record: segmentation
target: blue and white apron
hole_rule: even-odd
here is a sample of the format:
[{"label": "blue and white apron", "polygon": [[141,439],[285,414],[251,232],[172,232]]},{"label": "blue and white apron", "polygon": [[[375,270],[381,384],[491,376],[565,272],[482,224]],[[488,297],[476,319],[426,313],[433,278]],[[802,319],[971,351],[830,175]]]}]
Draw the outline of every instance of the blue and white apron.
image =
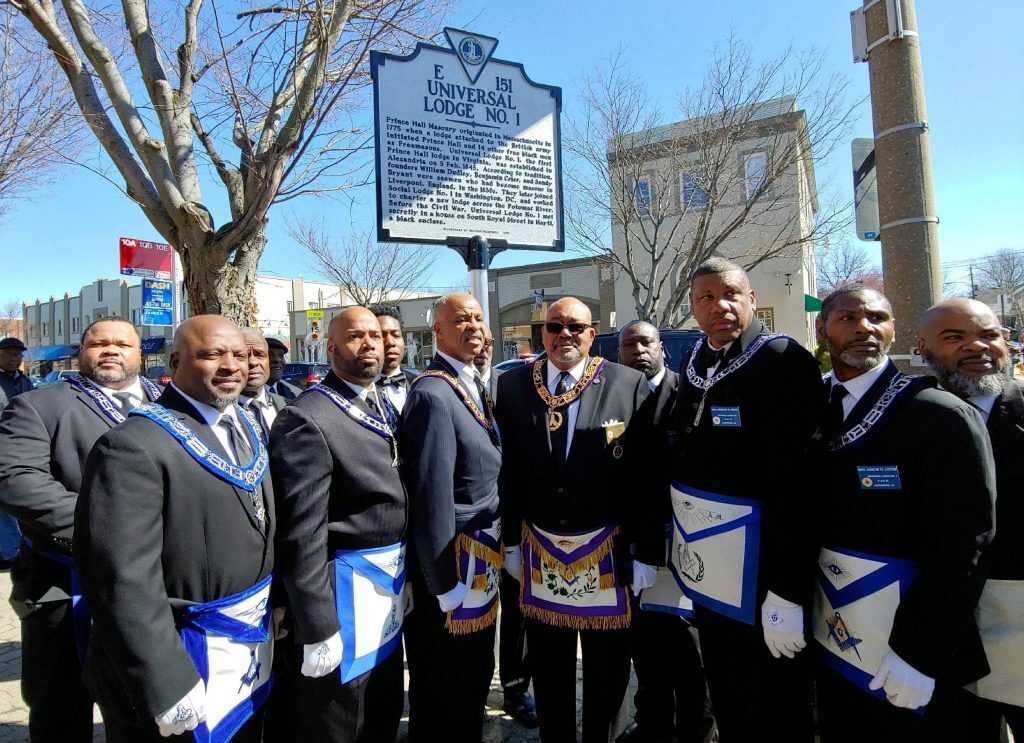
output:
[{"label": "blue and white apron", "polygon": [[755,624],[758,610],[756,603],[761,515],[761,504],[753,500],[709,492],[676,482],[671,487],[673,514],[673,538],[669,566],[683,593],[695,603],[722,615],[751,625]]},{"label": "blue and white apron", "polygon": [[651,611],[672,614],[691,620],[694,616],[692,600],[683,592],[680,584],[675,578],[669,565],[669,556],[671,552],[673,524],[667,524],[666,529],[666,540],[665,544],[666,566],[658,568],[654,585],[642,591],[639,600],[639,606],[642,611]]},{"label": "blue and white apron", "polygon": [[406,612],[405,596],[406,571],[405,567],[406,545],[401,542],[383,547],[349,550],[336,550],[334,562],[336,607],[338,613],[342,643],[342,658],[339,671],[342,685],[374,669],[400,647],[401,633]]},{"label": "blue and white apron", "polygon": [[269,603],[271,580],[270,575],[257,584],[241,592],[203,604],[188,606],[177,612],[179,633],[185,648],[206,685],[206,718],[194,731],[196,743],[222,743],[230,740],[238,730],[266,701],[272,685],[273,640],[270,632],[271,610]]},{"label": "blue and white apron", "polygon": [[868,693],[885,700],[884,690],[868,690],[869,681],[877,674],[883,658],[890,650],[888,643],[897,609],[902,597],[913,581],[915,571],[914,562],[840,548],[822,548],[818,561],[817,587],[813,610],[813,632],[815,639],[825,652],[820,653],[823,662]]},{"label": "blue and white apron", "polygon": [[543,530],[524,521],[522,542],[523,562],[523,579],[521,583],[520,604],[523,615],[552,626],[574,629],[622,629],[630,626],[631,608],[626,586],[619,584],[615,562],[614,541],[619,529],[613,525],[582,533],[559,533]]},{"label": "blue and white apron", "polygon": [[497,518],[491,526],[483,529],[459,532],[455,540],[455,548],[458,579],[467,586],[467,590],[463,603],[447,614],[446,627],[453,634],[467,634],[485,629],[494,624],[497,619],[500,571],[503,564],[503,556],[501,548],[501,521]]}]

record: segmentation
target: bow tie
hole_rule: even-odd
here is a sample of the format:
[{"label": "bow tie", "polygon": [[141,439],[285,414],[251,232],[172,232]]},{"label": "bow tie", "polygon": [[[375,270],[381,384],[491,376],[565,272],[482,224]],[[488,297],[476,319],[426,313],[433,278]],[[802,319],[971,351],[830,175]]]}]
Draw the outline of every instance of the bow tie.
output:
[{"label": "bow tie", "polygon": [[381,387],[395,386],[400,387],[407,385],[407,380],[404,373],[400,373],[400,374],[384,377],[378,382]]}]

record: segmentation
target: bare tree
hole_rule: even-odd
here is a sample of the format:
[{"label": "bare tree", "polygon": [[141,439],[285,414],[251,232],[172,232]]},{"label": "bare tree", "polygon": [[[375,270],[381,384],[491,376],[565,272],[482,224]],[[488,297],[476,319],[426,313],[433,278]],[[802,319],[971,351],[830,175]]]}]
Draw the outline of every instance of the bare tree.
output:
[{"label": "bare tree", "polygon": [[[1018,323],[1024,320],[1024,252],[1005,249],[983,259],[975,267],[976,280],[980,288],[1002,296],[1003,306],[1017,319]],[[1006,323],[1005,313],[1001,321]]]},{"label": "bare tree", "polygon": [[883,290],[882,272],[873,262],[867,250],[861,245],[844,236],[837,240],[825,241],[817,259],[817,280],[819,296],[824,297],[836,289],[855,284],[864,285],[879,291]]},{"label": "bare tree", "polygon": [[54,76],[57,71],[46,49],[35,38],[28,38],[17,28],[22,22],[10,8],[0,7],[0,128],[0,216],[9,211],[13,203],[52,178],[56,168],[78,152],[82,140],[83,128],[69,88]]},{"label": "bare tree", "polygon": [[[367,182],[370,138],[356,116],[366,102],[369,49],[403,50],[434,33],[447,0],[287,0],[261,6],[242,0],[233,19],[216,0],[122,0],[117,11],[88,7],[83,0],[10,0],[49,46],[68,79],[79,109],[124,182],[124,194],[137,203],[153,226],[181,255],[190,305],[194,312],[218,312],[248,325],[255,321],[255,271],[265,245],[265,228],[270,205],[309,193],[340,191]],[[210,166],[223,190],[210,199],[201,190],[200,167]],[[211,209],[226,205],[230,215],[218,223]]]},{"label": "bare tree", "polygon": [[398,243],[377,243],[367,235],[353,235],[339,245],[332,244],[323,225],[293,224],[288,227],[291,237],[315,258],[321,273],[325,278],[338,284],[355,304],[370,307],[381,304],[397,302],[408,297],[419,287],[424,284],[433,261],[433,249]]},{"label": "bare tree", "polygon": [[12,300],[4,303],[0,309],[0,338],[7,337],[13,335],[17,336],[22,332],[21,328],[23,317],[22,306],[20,302]]},{"label": "bare tree", "polygon": [[[826,157],[844,140],[857,105],[845,103],[845,79],[823,74],[821,55],[788,51],[761,64],[754,63],[748,46],[731,37],[713,56],[701,86],[681,93],[678,110],[685,121],[660,127],[664,115],[652,102],[643,83],[629,74],[619,57],[585,81],[582,114],[568,123],[567,149],[575,156],[576,166],[570,169],[566,222],[573,240],[581,252],[606,258],[628,276],[637,316],[659,325],[680,325],[689,315],[687,275],[710,255],[725,254],[749,268],[773,257],[798,256],[852,221],[850,204],[836,200],[809,213],[795,206],[815,199],[812,160]],[[747,158],[752,141],[763,158]],[[809,104],[806,112],[796,109],[797,102]]]}]

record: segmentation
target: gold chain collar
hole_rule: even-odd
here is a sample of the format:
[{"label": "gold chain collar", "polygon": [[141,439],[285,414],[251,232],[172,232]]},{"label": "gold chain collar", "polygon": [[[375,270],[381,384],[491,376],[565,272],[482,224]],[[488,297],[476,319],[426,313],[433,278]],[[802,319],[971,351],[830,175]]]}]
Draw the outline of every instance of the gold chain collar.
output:
[{"label": "gold chain collar", "polygon": [[570,405],[574,402],[591,383],[605,362],[602,357],[592,357],[589,362],[580,380],[568,391],[560,395],[552,395],[549,391],[545,382],[543,370],[546,363],[546,358],[539,358],[534,362],[532,373],[534,386],[542,401],[552,410]]}]

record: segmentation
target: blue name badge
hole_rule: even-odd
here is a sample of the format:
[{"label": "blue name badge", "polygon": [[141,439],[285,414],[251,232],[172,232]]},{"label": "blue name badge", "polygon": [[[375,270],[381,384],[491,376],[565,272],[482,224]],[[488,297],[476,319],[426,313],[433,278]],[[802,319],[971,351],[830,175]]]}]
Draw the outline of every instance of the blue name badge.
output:
[{"label": "blue name badge", "polygon": [[711,417],[713,426],[718,427],[741,427],[740,407],[715,406],[711,406]]},{"label": "blue name badge", "polygon": [[857,469],[861,490],[900,490],[902,486],[897,466],[859,466]]}]

